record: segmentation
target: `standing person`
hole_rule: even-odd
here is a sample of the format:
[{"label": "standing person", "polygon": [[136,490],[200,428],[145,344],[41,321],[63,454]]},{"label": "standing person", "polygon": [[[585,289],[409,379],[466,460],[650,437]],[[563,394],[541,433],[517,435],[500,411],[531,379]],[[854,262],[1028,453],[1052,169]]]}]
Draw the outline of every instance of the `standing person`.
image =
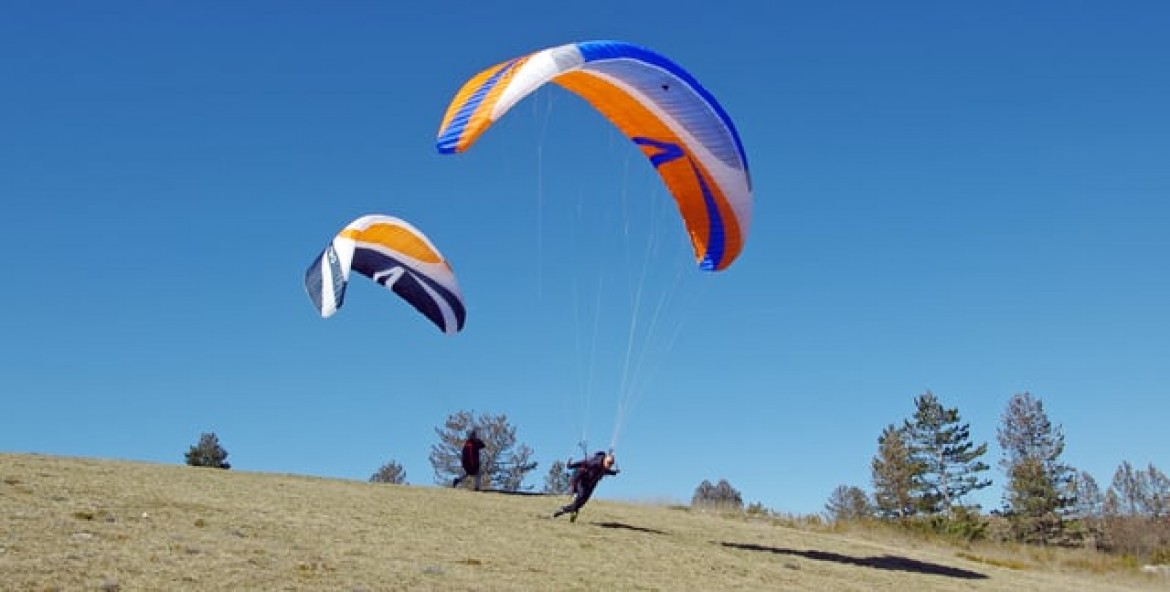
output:
[{"label": "standing person", "polygon": [[476,492],[481,489],[481,478],[480,471],[481,467],[480,458],[480,451],[485,447],[485,443],[479,438],[476,428],[471,428],[461,450],[461,465],[464,472],[464,475],[455,478],[452,487],[458,487],[463,480],[470,476],[475,478],[474,484]]},{"label": "standing person", "polygon": [[605,475],[617,475],[621,470],[612,468],[615,461],[614,454],[598,451],[593,457],[577,461],[570,461],[567,466],[574,471],[570,481],[570,489],[574,496],[572,501],[555,512],[553,518],[569,512],[571,522],[575,522],[580,509],[590,498],[596,486]]}]

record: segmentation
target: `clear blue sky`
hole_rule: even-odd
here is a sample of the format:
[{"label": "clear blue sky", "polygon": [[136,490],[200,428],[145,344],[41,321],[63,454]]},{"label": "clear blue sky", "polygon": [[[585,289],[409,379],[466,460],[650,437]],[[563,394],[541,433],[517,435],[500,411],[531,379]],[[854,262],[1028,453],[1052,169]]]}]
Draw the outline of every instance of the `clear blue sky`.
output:
[{"label": "clear blue sky", "polygon": [[[786,512],[818,512],[836,484],[869,485],[869,463],[882,427],[910,416],[913,397],[929,389],[964,416],[996,465],[995,431],[1009,396],[1025,390],[1037,395],[1068,436],[1065,460],[1107,485],[1121,460],[1170,468],[1170,230],[1170,8],[1161,2],[821,3],[760,2],[528,3],[282,2],[9,2],[0,11],[0,281],[0,450],[178,463],[203,430],[218,433],[236,469],[365,479],[384,461],[397,458],[414,484],[430,484],[433,428],[459,408],[508,414],[543,465],[529,482],[539,485],[549,462],[569,456],[583,432],[595,449],[609,443],[621,399],[637,398],[621,425],[617,454],[624,473],[599,487],[601,498],[687,500],[701,480],[726,478],[750,500]],[[577,98],[555,87],[530,96],[464,155],[439,156],[433,142],[446,104],[465,78],[496,62],[551,45],[606,37],[640,43],[676,59],[715,94],[739,126],[754,173],[755,217],[744,255],[724,274],[698,272],[669,199],[639,152]],[[329,320],[318,319],[301,286],[303,271],[335,231],[367,212],[401,216],[423,229],[452,261],[468,304],[467,329],[451,338],[362,277],[353,281],[345,308]],[[650,359],[633,395],[618,395],[631,319],[645,329],[652,314],[629,307],[628,278],[644,280],[646,300],[675,295],[657,340],[632,349]],[[644,275],[640,263],[649,232],[665,243]],[[1003,475],[995,469],[995,485],[976,500],[997,508]]]}]

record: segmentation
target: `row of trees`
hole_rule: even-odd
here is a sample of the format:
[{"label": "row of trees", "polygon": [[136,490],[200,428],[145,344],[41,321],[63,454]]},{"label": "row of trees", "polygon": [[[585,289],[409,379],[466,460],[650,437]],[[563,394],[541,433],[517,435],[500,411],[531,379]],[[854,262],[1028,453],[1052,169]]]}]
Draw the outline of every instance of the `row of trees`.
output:
[{"label": "row of trees", "polygon": [[716,485],[707,480],[702,481],[695,491],[692,497],[691,506],[697,508],[721,510],[742,510],[744,504],[742,494],[725,479],[720,479]]},{"label": "row of trees", "polygon": [[[460,411],[447,417],[443,426],[435,429],[440,441],[431,447],[429,459],[433,467],[436,484],[449,484],[454,477],[463,475],[460,460],[461,447],[469,431],[474,427],[486,445],[481,453],[481,470],[485,486],[506,491],[520,490],[528,473],[537,467],[538,463],[532,460],[533,451],[531,447],[517,440],[517,428],[508,421],[507,416],[483,413],[476,417],[470,411]],[[201,434],[198,442],[185,453],[185,464],[192,466],[229,469],[228,453],[220,443],[217,435],[212,432]],[[369,477],[370,482],[401,484],[406,482],[406,472],[400,463],[391,458]],[[568,477],[565,473],[565,462],[558,461],[553,463],[546,481],[545,492],[563,493],[568,491]]]},{"label": "row of trees", "polygon": [[[539,465],[532,459],[533,451],[531,447],[517,440],[517,428],[508,421],[507,416],[483,413],[476,417],[470,411],[460,411],[447,417],[443,425],[434,429],[439,441],[431,447],[429,459],[433,469],[435,484],[450,484],[454,478],[462,475],[461,448],[469,431],[474,427],[486,446],[481,452],[481,473],[487,487],[507,491],[517,491],[524,488],[525,477]],[[742,495],[724,479],[713,485],[705,479],[696,490],[691,503],[696,506],[730,509],[743,509]],[[203,433],[196,445],[191,446],[185,456],[187,465],[227,469],[231,466],[226,460],[228,455],[215,433]],[[541,491],[550,494],[567,494],[570,490],[570,475],[565,461],[557,460],[551,463]],[[368,479],[373,483],[406,484],[406,472],[400,463],[392,459],[381,466]]]},{"label": "row of trees", "polygon": [[[1142,471],[1123,461],[1104,494],[1089,473],[1077,470],[1062,460],[1065,444],[1063,429],[1051,422],[1040,399],[1026,392],[1011,397],[997,429],[997,441],[1003,454],[998,463],[1005,477],[1003,506],[990,514],[1007,522],[1007,536],[1022,542],[1042,544],[1091,544],[1099,548],[1149,555],[1170,547],[1170,480],[1152,464]],[[871,461],[872,496],[857,486],[841,485],[832,492],[825,508],[831,518],[841,520],[872,518],[907,521],[925,518],[930,525],[972,537],[984,536],[988,525],[977,504],[965,503],[967,495],[991,485],[986,461],[987,443],[972,442],[969,425],[963,422],[957,409],[944,406],[930,391],[914,399],[915,414],[898,424],[888,424],[878,437],[876,454]]]},{"label": "row of trees", "polygon": [[[832,492],[825,508],[831,520],[882,519],[920,525],[969,538],[985,537],[990,523],[1005,524],[1003,536],[1031,544],[1086,544],[1127,553],[1170,558],[1170,479],[1151,463],[1143,470],[1123,461],[1104,493],[1090,473],[1076,470],[1062,460],[1065,444],[1063,429],[1049,420],[1042,401],[1028,393],[1015,394],[1009,401],[996,434],[1002,454],[998,464],[1005,477],[1003,505],[986,517],[978,504],[967,503],[969,495],[992,485],[987,461],[988,443],[972,441],[969,424],[963,422],[957,408],[948,408],[930,391],[915,398],[913,415],[899,423],[886,425],[877,439],[877,451],[871,462],[871,493],[853,485],[841,485]],[[481,454],[481,472],[485,486],[507,492],[533,488],[523,483],[536,466],[532,448],[517,439],[517,428],[503,415],[458,411],[435,430],[439,442],[431,446],[429,458],[437,484],[448,484],[462,473],[460,451],[467,434],[473,426],[486,444]],[[743,496],[724,479],[715,484],[703,481],[692,497],[692,507],[743,510]],[[214,434],[204,434],[187,453],[187,464],[230,469],[225,451]],[[551,463],[541,491],[561,495],[569,491],[569,475],[563,460]],[[369,477],[372,482],[405,484],[406,474],[401,464],[391,459]]]}]

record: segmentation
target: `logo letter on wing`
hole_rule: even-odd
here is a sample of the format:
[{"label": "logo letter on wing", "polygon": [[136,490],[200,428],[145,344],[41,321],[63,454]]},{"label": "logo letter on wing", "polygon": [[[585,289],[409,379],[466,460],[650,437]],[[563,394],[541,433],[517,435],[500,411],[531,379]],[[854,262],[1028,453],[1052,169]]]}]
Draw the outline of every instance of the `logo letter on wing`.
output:
[{"label": "logo letter on wing", "polygon": [[405,273],[405,269],[401,266],[396,266],[386,270],[377,273],[371,278],[376,282],[384,286],[388,289],[392,289],[396,281]]}]

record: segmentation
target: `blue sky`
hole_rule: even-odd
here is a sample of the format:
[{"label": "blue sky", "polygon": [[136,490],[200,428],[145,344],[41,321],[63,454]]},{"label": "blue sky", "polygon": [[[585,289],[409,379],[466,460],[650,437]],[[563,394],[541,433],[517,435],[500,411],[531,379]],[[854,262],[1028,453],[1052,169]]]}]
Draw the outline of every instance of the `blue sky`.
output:
[{"label": "blue sky", "polygon": [[[617,453],[623,474],[598,488],[601,498],[687,500],[700,480],[726,478],[747,498],[783,512],[817,512],[837,484],[869,485],[869,466],[881,428],[911,415],[913,397],[929,389],[961,413],[996,465],[995,430],[1010,395],[1030,390],[1068,437],[1065,460],[1107,484],[1120,461],[1170,467],[1164,427],[1170,411],[1170,108],[1170,8],[1156,2],[902,3],[678,2],[667,13],[653,3],[517,3],[506,11],[485,3],[267,2],[6,2],[0,23],[0,247],[6,255],[0,335],[0,450],[177,463],[203,430],[218,433],[236,469],[365,479],[384,461],[397,458],[414,484],[430,484],[433,428],[458,409],[508,414],[542,465],[530,483],[539,484],[549,462],[569,456],[581,435],[603,448],[620,425]],[[441,156],[433,143],[446,103],[465,79],[485,67],[526,52],[571,41],[609,38],[646,45],[680,62],[720,100],[740,129],[753,171],[756,213],[744,255],[725,273],[698,272],[669,197],[635,148],[575,96],[550,87],[522,102],[464,155]],[[367,212],[403,216],[428,234],[455,266],[469,310],[465,332],[445,337],[397,299],[358,277],[335,318],[318,319],[301,286],[303,271],[336,230]],[[655,334],[627,350],[627,329],[648,327],[652,302],[670,301]],[[996,469],[978,501],[996,508],[1004,475]],[[627,359],[640,378],[631,392],[620,388]],[[645,285],[643,307],[631,307],[631,288]],[[616,409],[622,403],[636,403],[619,423]]]}]

